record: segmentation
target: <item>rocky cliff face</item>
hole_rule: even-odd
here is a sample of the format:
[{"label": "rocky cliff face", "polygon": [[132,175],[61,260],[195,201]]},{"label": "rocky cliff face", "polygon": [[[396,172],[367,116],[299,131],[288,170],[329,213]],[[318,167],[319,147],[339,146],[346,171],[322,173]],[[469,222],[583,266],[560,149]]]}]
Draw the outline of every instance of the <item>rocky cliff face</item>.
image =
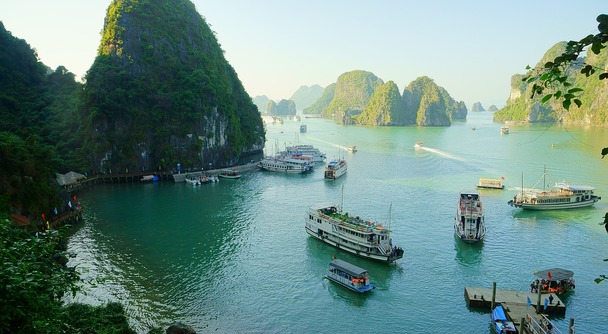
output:
[{"label": "rocky cliff face", "polygon": [[310,86],[302,86],[295,92],[293,94],[288,100],[294,101],[298,109],[302,110],[307,108],[314,104],[317,99],[323,95],[324,88],[317,84]]},{"label": "rocky cliff face", "polygon": [[179,163],[185,168],[200,168],[210,164],[216,167],[234,164],[242,157],[262,151],[266,139],[259,111],[245,91],[233,68],[228,64],[213,33],[189,0],[114,0],[108,8],[101,42],[95,62],[87,74],[83,115],[88,136],[87,148],[91,153],[91,165],[94,170],[110,171],[169,169]]},{"label": "rocky cliff face", "polygon": [[[606,80],[600,81],[596,74],[589,77],[579,73],[583,62],[597,68],[605,68],[608,61],[608,51],[604,48],[598,56],[589,51],[586,58],[580,58],[571,65],[567,73],[569,83],[574,87],[582,88],[585,90],[578,96],[582,104],[580,108],[573,104],[568,111],[564,108],[559,100],[551,99],[545,103],[541,101],[544,96],[531,97],[532,84],[522,81],[525,76],[520,74],[515,74],[511,79],[511,91],[505,107],[495,113],[493,118],[497,121],[505,121],[510,120],[532,122],[550,122],[559,121],[569,123],[604,125],[608,123],[608,84]],[[542,68],[546,62],[551,61],[565,51],[567,42],[559,42],[548,50],[535,67]],[[557,87],[557,89],[564,91],[569,88]]]},{"label": "rocky cliff face", "polygon": [[349,124],[351,121],[351,117],[361,114],[364,108],[374,93],[376,88],[384,84],[384,82],[372,73],[364,71],[356,70],[357,71],[346,72],[338,77],[333,98],[329,104],[322,112],[322,116],[334,119],[343,124]]},{"label": "rocky cliff face", "polygon": [[427,77],[419,77],[407,86],[402,94],[406,111],[406,117],[411,121],[420,126],[451,126],[451,119],[466,119],[467,111],[466,106],[463,101],[457,102],[449,95],[445,89],[435,84],[433,80]]},{"label": "rocky cliff face", "polygon": [[278,104],[273,101],[269,102],[267,110],[268,110],[268,114],[272,115],[281,116],[292,116],[296,115],[296,105],[294,101],[282,99]]}]

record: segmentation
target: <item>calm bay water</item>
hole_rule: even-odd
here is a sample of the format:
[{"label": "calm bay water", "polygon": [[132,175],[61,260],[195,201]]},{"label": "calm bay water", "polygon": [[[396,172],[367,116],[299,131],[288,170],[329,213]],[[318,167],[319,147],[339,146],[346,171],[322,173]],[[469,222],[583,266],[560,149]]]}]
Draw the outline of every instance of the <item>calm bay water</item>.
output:
[{"label": "calm bay water", "polygon": [[[593,279],[608,272],[604,258],[608,258],[608,235],[599,223],[608,209],[608,161],[599,159],[601,148],[608,145],[608,131],[602,129],[540,125],[511,126],[511,134],[502,136],[490,113],[469,113],[469,121],[446,128],[383,128],[339,126],[328,120],[303,118],[301,122],[285,121],[284,125],[268,125],[267,154],[271,154],[276,143],[281,147],[296,142],[318,146],[330,158],[342,156],[348,161],[348,174],[335,181],[324,181],[322,167],[307,175],[285,175],[256,171],[244,173],[242,178],[194,187],[181,183],[99,185],[78,195],[86,207],[86,222],[71,236],[69,248],[75,255],[69,265],[76,265],[87,280],[86,293],[75,299],[92,304],[118,300],[124,304],[135,328],[142,332],[180,320],[194,327],[198,332],[339,332],[489,333],[489,311],[468,308],[464,299],[464,286],[489,287],[496,281],[499,289],[527,290],[535,269],[562,267],[575,271],[576,290],[567,300],[567,317],[554,320],[565,333],[570,316],[575,318],[577,333],[608,332],[603,302],[608,299],[608,283],[596,284]],[[524,212],[506,205],[516,190],[480,190],[486,210],[487,235],[482,245],[467,245],[455,239],[452,226],[459,192],[473,189],[479,177],[504,177],[508,188],[521,186],[532,187],[542,175],[546,164],[549,184],[563,180],[595,186],[604,199],[591,208],[548,212]],[[320,203],[341,203],[342,193],[345,211],[391,225],[393,242],[405,250],[405,257],[392,266],[350,256],[308,236],[303,228],[307,207]],[[377,288],[363,297],[322,279],[333,254],[366,269]],[[414,151],[414,142],[423,141],[428,150]],[[356,144],[358,152],[349,154],[344,148]],[[308,125],[308,133],[299,134],[299,124]]]}]

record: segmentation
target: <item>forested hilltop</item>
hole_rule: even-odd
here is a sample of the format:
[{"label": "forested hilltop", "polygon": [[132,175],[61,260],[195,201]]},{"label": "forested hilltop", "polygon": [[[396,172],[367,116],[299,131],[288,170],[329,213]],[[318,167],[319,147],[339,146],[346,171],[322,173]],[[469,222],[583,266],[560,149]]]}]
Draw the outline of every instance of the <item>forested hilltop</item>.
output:
[{"label": "forested hilltop", "polygon": [[[65,234],[53,220],[69,202],[68,213],[78,213],[80,209],[69,211],[76,199],[59,186],[55,178],[57,172],[77,171],[82,173],[139,171],[170,170],[179,162],[186,168],[199,168],[211,163],[216,167],[231,165],[250,154],[262,151],[266,138],[260,114],[245,91],[234,70],[227,62],[213,33],[189,0],[114,0],[108,8],[101,42],[95,62],[87,73],[84,84],[75,81],[75,76],[62,66],[52,70],[39,61],[36,53],[25,40],[14,37],[0,21],[0,263],[0,333],[111,333],[133,333],[122,306],[116,303],[95,307],[79,304],[64,305],[64,294],[78,292],[80,279],[77,271],[67,266]],[[26,227],[16,227],[12,221],[17,221]]]},{"label": "forested hilltop", "polygon": [[466,119],[467,113],[466,105],[462,101],[456,102],[445,89],[435,84],[433,80],[427,77],[420,77],[410,83],[401,95],[396,84],[392,80],[386,83],[371,72],[356,70],[339,75],[336,83],[326,87],[321,97],[313,105],[303,110],[304,114],[317,114],[327,118],[332,118],[343,124],[350,124],[388,126],[404,126],[408,125],[431,126],[449,126],[452,120]]},{"label": "forested hilltop", "polygon": [[91,167],[114,171],[168,168],[179,162],[186,166],[223,166],[235,164],[241,156],[262,151],[265,140],[265,134],[259,111],[245,91],[233,68],[227,62],[213,32],[189,0],[114,0],[108,8],[98,55],[87,75],[84,89],[82,113],[85,141],[91,156]]},{"label": "forested hilltop", "polygon": [[[583,62],[601,69],[606,68],[608,57],[608,49],[603,49],[598,56],[588,50],[586,59],[579,59],[572,63],[567,73],[573,86],[584,89],[578,97],[583,104],[579,107],[573,104],[568,110],[564,109],[560,101],[552,99],[545,103],[541,102],[544,96],[538,95],[531,98],[533,84],[521,80],[529,74],[514,74],[511,80],[511,92],[505,107],[494,114],[494,121],[505,121],[509,120],[531,122],[551,122],[558,121],[568,123],[599,125],[608,125],[608,88],[607,83],[599,80],[598,76],[587,76],[580,73]],[[535,67],[541,68],[547,62],[562,54],[566,48],[566,42],[559,42],[548,50]]]}]

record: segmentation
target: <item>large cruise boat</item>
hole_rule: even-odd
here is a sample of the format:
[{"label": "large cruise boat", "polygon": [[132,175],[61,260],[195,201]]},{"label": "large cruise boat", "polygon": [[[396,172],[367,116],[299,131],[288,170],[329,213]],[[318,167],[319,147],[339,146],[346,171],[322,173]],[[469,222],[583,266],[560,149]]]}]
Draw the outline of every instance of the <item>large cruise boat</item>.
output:
[{"label": "large cruise boat", "polygon": [[483,240],[486,231],[485,220],[482,203],[479,194],[475,193],[461,193],[459,199],[454,225],[455,235],[465,242],[474,243]]},{"label": "large cruise boat", "polygon": [[347,213],[343,213],[339,207],[331,205],[327,206],[311,207],[307,212],[305,228],[308,234],[333,246],[362,257],[366,258],[390,263],[403,257],[404,252],[402,248],[394,246],[390,237],[390,229],[380,224],[366,220],[351,216]]},{"label": "large cruise boat", "polygon": [[[545,167],[543,175],[532,188],[523,188],[523,172],[522,175],[522,186],[520,191],[507,203],[513,207],[531,210],[549,210],[578,208],[591,206],[602,198],[594,194],[595,187],[570,185],[570,182],[557,182],[551,189],[546,189],[545,184],[546,184],[547,172]],[[542,190],[535,188],[542,180],[543,184]]]},{"label": "large cruise boat", "polygon": [[312,156],[312,162],[316,164],[323,164],[326,159],[326,155],[312,145],[295,145],[293,146],[289,146],[285,148],[286,155],[293,156]]},{"label": "large cruise boat", "polygon": [[307,160],[300,159],[296,159],[291,157],[278,155],[273,157],[266,157],[260,161],[258,167],[262,169],[274,172],[291,173],[304,173],[309,171],[312,167]]},{"label": "large cruise boat", "polygon": [[551,189],[544,190],[534,189],[526,189],[522,188],[521,192],[517,193],[512,200],[509,201],[508,204],[517,208],[532,210],[546,210],[565,209],[587,207],[592,205],[602,198],[593,193],[596,188],[588,186],[581,186],[571,185],[565,182],[559,182]]},{"label": "large cruise boat", "polygon": [[339,160],[333,160],[329,163],[328,164],[325,169],[324,174],[325,179],[336,179],[343,175],[347,172],[347,164],[345,160],[341,159]]}]

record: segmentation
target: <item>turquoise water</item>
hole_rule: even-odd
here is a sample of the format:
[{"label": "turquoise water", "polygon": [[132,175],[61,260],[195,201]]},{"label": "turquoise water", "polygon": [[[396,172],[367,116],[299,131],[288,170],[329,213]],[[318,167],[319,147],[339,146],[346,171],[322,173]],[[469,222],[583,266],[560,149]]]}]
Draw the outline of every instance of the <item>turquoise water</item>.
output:
[{"label": "turquoise water", "polygon": [[[86,221],[70,239],[71,261],[87,280],[86,292],[75,299],[94,304],[117,300],[125,305],[134,327],[141,332],[180,320],[203,332],[233,333],[328,332],[489,333],[489,311],[468,308],[464,299],[464,286],[491,287],[494,280],[501,289],[527,290],[534,271],[557,266],[575,271],[577,289],[567,300],[567,317],[554,319],[564,333],[570,317],[574,317],[578,333],[607,332],[603,303],[608,297],[608,281],[598,285],[592,279],[608,272],[608,265],[601,260],[608,257],[608,235],[599,223],[608,209],[608,161],[599,159],[601,148],[608,145],[608,130],[540,125],[511,126],[510,135],[499,135],[500,124],[492,123],[490,113],[470,113],[467,123],[457,123],[448,128],[400,128],[344,127],[319,118],[268,126],[267,154],[289,143],[314,144],[331,158],[341,156],[348,160],[348,174],[335,181],[324,181],[322,167],[307,175],[286,175],[255,171],[244,173],[242,178],[194,187],[181,183],[99,185],[78,195],[86,207]],[[459,191],[474,189],[479,177],[504,177],[507,189],[522,186],[531,187],[541,177],[546,164],[550,184],[562,180],[595,186],[604,199],[591,208],[549,212],[524,212],[506,205],[516,190],[480,190],[486,210],[487,235],[482,245],[467,245],[454,238],[452,227]],[[347,212],[391,225],[393,242],[405,250],[405,257],[392,266],[351,256],[309,237],[303,228],[307,208],[315,203],[342,203]],[[376,289],[363,296],[328,282],[323,276],[333,255],[369,270]],[[428,150],[414,151],[414,142],[423,141]],[[308,133],[298,133],[301,123],[307,124]],[[357,145],[357,153],[346,152],[345,147]]]}]

